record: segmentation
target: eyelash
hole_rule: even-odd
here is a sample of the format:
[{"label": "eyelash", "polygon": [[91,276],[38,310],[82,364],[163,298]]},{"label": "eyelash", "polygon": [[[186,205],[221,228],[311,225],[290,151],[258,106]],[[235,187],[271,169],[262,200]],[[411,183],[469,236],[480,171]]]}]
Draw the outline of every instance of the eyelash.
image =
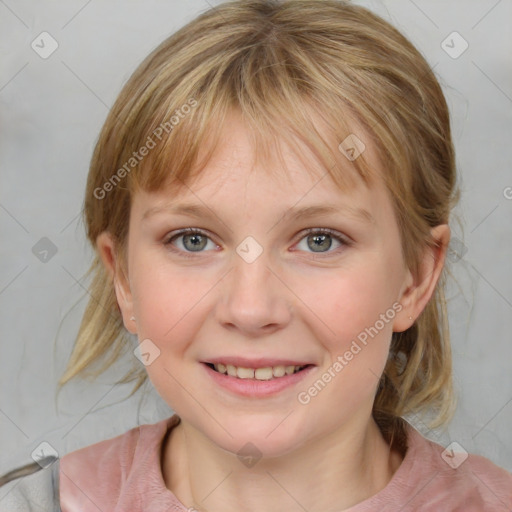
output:
[{"label": "eyelash", "polygon": [[[304,238],[312,234],[319,235],[327,234],[337,240],[342,246],[332,251],[329,251],[325,253],[317,252],[319,253],[310,253],[321,257],[335,253],[340,250],[343,246],[347,247],[353,243],[348,238],[333,230],[328,228],[309,228],[302,232],[300,237],[297,243],[301,241]],[[172,242],[178,238],[185,235],[199,235],[204,236],[210,240],[213,241],[208,233],[198,228],[187,228],[178,231],[171,236],[166,238],[164,245],[169,247],[170,250],[186,258],[194,258],[198,256],[189,251],[184,251],[173,246]],[[198,251],[199,254],[204,251]]]}]

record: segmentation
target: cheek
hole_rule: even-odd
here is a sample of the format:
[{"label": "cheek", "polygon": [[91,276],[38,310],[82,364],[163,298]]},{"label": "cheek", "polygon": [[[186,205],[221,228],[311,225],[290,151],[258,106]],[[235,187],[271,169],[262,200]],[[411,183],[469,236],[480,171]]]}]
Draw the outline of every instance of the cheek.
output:
[{"label": "cheek", "polygon": [[365,338],[363,334],[376,325],[378,332],[383,331],[386,338],[392,331],[392,320],[396,313],[392,306],[396,297],[395,291],[396,285],[382,261],[376,258],[366,260],[360,265],[335,273],[323,280],[323,286],[319,286],[319,280],[301,285],[301,290],[298,294],[317,316],[318,323],[323,325],[322,332],[326,333],[326,338],[332,350],[344,350],[351,340],[355,339],[362,333],[361,339]]},{"label": "cheek", "polygon": [[158,264],[140,259],[137,267],[137,272],[131,284],[134,304],[134,313],[137,319],[138,339],[142,341],[148,339],[157,346],[160,352],[159,356],[145,368],[152,383],[156,390],[172,409],[183,411],[190,399],[189,393],[199,397],[202,390],[194,388],[194,383],[189,381],[189,371],[194,361],[193,342],[204,321],[208,297],[204,295],[214,288],[215,280],[199,272],[195,274],[189,269],[180,269],[164,263]]},{"label": "cheek", "polygon": [[400,306],[396,303],[394,291],[396,286],[390,271],[386,272],[385,264],[380,260],[367,259],[364,264],[339,274],[337,278],[328,279],[323,287],[309,287],[308,298],[304,300],[318,316],[321,322],[317,319],[315,333],[323,332],[321,339],[325,349],[327,358],[321,375],[316,377],[332,381],[333,385],[329,385],[330,390],[324,395],[326,400],[336,402],[343,410],[351,405],[355,406],[362,401],[372,397],[387,360],[392,333],[394,319]]},{"label": "cheek", "polygon": [[190,270],[173,268],[166,264],[160,265],[139,265],[137,275],[132,284],[132,288],[135,314],[138,321],[139,334],[154,340],[158,344],[164,343],[168,340],[182,339],[176,336],[176,332],[181,331],[186,328],[193,329],[196,324],[194,317],[200,309],[198,307],[208,288],[208,280],[198,273],[194,275]]}]

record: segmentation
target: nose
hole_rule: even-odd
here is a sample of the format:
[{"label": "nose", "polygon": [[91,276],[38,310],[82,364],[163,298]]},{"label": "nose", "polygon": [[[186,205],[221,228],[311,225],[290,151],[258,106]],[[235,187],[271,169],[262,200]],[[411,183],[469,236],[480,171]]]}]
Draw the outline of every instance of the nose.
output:
[{"label": "nose", "polygon": [[248,262],[238,255],[234,255],[232,269],[223,280],[221,291],[221,297],[216,308],[216,319],[225,329],[234,330],[248,337],[256,337],[270,334],[283,328],[289,324],[292,315],[291,292],[285,285],[283,281],[271,267],[265,251],[254,261]]}]

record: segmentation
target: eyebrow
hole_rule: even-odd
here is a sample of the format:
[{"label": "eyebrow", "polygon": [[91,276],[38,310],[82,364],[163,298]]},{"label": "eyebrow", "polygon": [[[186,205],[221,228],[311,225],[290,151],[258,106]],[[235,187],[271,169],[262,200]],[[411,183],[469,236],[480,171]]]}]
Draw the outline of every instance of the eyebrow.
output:
[{"label": "eyebrow", "polygon": [[[294,206],[287,209],[281,217],[282,220],[285,217],[292,217],[296,220],[300,220],[304,218],[328,216],[329,215],[342,214],[365,223],[375,223],[375,219],[372,214],[363,208],[353,207],[346,205],[326,205],[320,206],[314,205],[312,206],[298,207]],[[218,217],[217,213],[213,210],[203,205],[183,203],[185,204],[180,204],[154,207],[147,210],[143,215],[142,219],[144,220],[154,215],[161,213],[166,213],[178,215],[185,215],[197,218],[205,217],[213,215]]]}]

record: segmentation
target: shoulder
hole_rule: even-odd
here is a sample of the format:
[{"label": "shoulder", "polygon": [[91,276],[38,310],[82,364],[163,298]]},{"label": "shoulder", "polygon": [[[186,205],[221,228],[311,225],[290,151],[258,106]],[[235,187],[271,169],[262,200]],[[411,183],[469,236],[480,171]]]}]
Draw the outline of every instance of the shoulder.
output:
[{"label": "shoulder", "polygon": [[411,510],[420,510],[480,511],[510,511],[512,507],[512,473],[496,465],[485,457],[465,452],[461,446],[454,443],[444,447],[428,439],[408,424],[407,429],[407,437],[408,449],[403,463],[393,478],[410,501]]},{"label": "shoulder", "polygon": [[157,423],[138,426],[118,436],[85,447],[65,455],[60,460],[60,495],[62,510],[79,510],[83,511],[100,509],[113,510],[125,483],[134,469],[144,464],[146,458],[154,454],[169,429],[179,423],[179,418],[175,415]]},{"label": "shoulder", "polygon": [[0,497],[0,512],[34,512],[43,510],[47,512],[61,512],[59,501],[59,458],[50,465],[36,472],[11,481],[2,488],[2,494]]}]

